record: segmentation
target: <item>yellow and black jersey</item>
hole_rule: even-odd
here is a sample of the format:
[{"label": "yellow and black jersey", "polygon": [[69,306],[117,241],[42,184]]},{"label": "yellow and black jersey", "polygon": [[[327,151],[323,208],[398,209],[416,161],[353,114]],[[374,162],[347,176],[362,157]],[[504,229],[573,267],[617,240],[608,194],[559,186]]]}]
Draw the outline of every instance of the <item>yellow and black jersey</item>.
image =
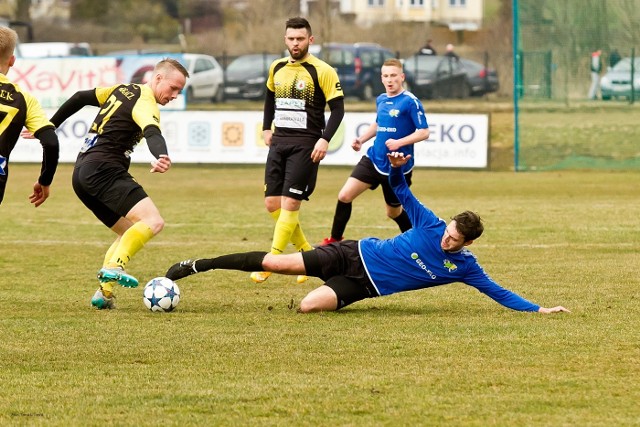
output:
[{"label": "yellow and black jersey", "polygon": [[53,125],[47,118],[38,101],[30,94],[21,90],[19,86],[9,81],[5,75],[0,74],[0,175],[5,175],[4,169],[10,154],[17,142],[23,127],[25,127],[33,134],[48,127],[54,129]]},{"label": "yellow and black jersey", "polygon": [[95,94],[100,105],[100,110],[94,120],[79,156],[79,160],[89,160],[114,161],[126,165],[130,164],[130,155],[143,136],[144,129],[150,126],[160,127],[160,115],[158,106],[151,88],[147,85],[131,84],[120,84],[109,87],[99,87],[95,89]]},{"label": "yellow and black jersey", "polygon": [[270,68],[267,88],[275,94],[275,112],[273,122],[275,126],[274,141],[284,142],[290,138],[298,139],[302,137],[309,138],[314,142],[320,137],[325,126],[324,112],[328,101],[343,97],[343,92],[335,69],[323,61],[310,54],[304,61],[289,62],[289,58],[284,58],[274,61]]}]

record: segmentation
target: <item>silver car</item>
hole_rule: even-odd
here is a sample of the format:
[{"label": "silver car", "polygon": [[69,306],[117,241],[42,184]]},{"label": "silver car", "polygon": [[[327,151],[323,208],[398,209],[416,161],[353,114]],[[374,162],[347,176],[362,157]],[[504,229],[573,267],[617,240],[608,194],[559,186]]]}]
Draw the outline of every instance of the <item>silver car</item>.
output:
[{"label": "silver car", "polygon": [[215,102],[221,102],[224,98],[224,73],[223,69],[214,57],[208,55],[191,53],[183,53],[185,67],[191,76],[187,79],[187,83],[182,92],[186,94],[187,103],[197,100],[209,100]]},{"label": "silver car", "polygon": [[600,83],[601,95],[603,100],[609,100],[613,98],[622,97],[631,98],[631,82],[633,79],[634,96],[640,99],[640,58],[634,58],[634,69],[632,74],[632,66],[631,58],[623,58],[601,78]]}]

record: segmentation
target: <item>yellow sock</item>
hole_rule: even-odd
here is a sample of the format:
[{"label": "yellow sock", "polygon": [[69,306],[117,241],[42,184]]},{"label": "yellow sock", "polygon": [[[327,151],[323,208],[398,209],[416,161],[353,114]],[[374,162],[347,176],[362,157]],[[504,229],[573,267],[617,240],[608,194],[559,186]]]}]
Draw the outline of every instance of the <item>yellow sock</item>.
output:
[{"label": "yellow sock", "polygon": [[282,254],[285,250],[298,223],[299,211],[289,211],[281,208],[274,231],[272,244],[271,253],[276,254]]},{"label": "yellow sock", "polygon": [[113,253],[108,263],[108,267],[120,267],[124,269],[128,261],[153,237],[153,233],[150,227],[142,222],[137,222],[132,226],[121,236],[120,241]]},{"label": "yellow sock", "polygon": [[118,282],[112,281],[108,281],[106,282],[101,282],[100,287],[104,296],[109,299],[113,294],[113,292],[114,284]]},{"label": "yellow sock", "polygon": [[111,245],[107,251],[105,255],[103,263],[103,267],[106,267],[111,259],[115,250],[118,245],[120,241],[120,240],[119,236]]},{"label": "yellow sock", "polygon": [[[309,244],[298,222],[298,223],[291,236],[291,241],[294,245],[297,251],[308,251],[313,249],[313,245]],[[276,222],[281,214],[281,209],[278,209],[270,214]]]},{"label": "yellow sock", "polygon": [[291,241],[294,245],[297,251],[308,251],[313,250],[312,245],[307,241],[306,237],[303,232],[299,223],[298,222],[297,226],[291,236]]}]

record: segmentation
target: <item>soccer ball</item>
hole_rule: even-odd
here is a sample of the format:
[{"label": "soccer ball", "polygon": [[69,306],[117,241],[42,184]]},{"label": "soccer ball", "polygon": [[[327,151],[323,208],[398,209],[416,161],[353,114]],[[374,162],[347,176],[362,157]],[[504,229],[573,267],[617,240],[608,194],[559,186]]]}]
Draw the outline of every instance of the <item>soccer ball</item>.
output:
[{"label": "soccer ball", "polygon": [[165,277],[158,277],[149,281],[145,286],[143,290],[143,301],[147,309],[156,312],[170,312],[177,306],[180,300],[180,291],[178,285],[171,280]]}]

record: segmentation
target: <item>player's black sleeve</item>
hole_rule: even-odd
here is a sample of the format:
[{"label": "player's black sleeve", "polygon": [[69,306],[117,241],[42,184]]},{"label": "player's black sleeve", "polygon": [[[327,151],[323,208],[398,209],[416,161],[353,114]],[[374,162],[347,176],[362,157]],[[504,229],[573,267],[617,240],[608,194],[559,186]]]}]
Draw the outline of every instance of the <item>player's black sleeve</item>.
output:
[{"label": "player's black sleeve", "polygon": [[52,182],[57,168],[59,157],[59,141],[53,127],[49,126],[40,129],[33,135],[39,139],[43,149],[43,158],[40,177],[39,177],[38,182],[43,186],[49,186]]},{"label": "player's black sleeve", "polygon": [[87,105],[95,106],[99,107],[100,105],[94,89],[90,90],[78,91],[62,104],[50,120],[57,128],[68,118]]},{"label": "player's black sleeve", "polygon": [[266,92],[264,108],[263,119],[263,130],[270,130],[275,114],[275,92],[271,91],[267,89]]},{"label": "player's black sleeve", "polygon": [[328,102],[331,112],[322,136],[326,141],[330,141],[336,132],[344,116],[344,98],[342,97],[332,99]]},{"label": "player's black sleeve", "polygon": [[148,148],[155,158],[159,158],[161,154],[162,155],[168,155],[168,152],[165,139],[162,135],[160,130],[157,126],[149,125],[144,130],[144,136],[146,140]]}]

